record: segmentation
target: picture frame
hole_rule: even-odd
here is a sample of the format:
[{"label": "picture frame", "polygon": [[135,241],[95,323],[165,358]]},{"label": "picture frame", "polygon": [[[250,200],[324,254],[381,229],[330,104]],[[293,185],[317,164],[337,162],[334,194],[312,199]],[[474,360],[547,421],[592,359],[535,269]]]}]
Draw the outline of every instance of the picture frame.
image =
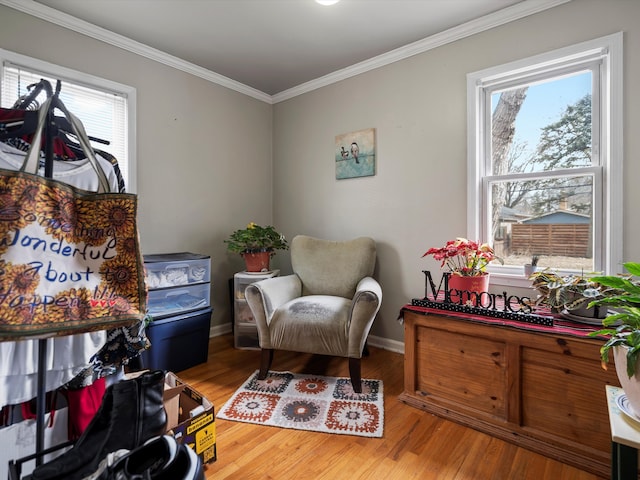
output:
[{"label": "picture frame", "polygon": [[337,180],[369,176],[375,175],[376,171],[376,132],[374,127],[362,130],[341,134],[335,136],[335,153],[336,175]]}]

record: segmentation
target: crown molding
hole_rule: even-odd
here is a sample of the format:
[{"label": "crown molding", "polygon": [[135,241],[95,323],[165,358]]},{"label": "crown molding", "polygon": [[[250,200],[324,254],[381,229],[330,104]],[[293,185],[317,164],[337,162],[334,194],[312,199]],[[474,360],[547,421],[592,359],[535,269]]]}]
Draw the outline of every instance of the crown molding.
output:
[{"label": "crown molding", "polygon": [[265,102],[271,104],[273,100],[271,96],[263,92],[194,64],[116,33],[90,23],[31,0],[0,0],[1,4],[68,29],[160,63],[177,69],[238,92]]},{"label": "crown molding", "polygon": [[0,0],[0,4],[85,35],[193,75],[270,104],[278,103],[352,77],[390,64],[473,35],[572,1],[573,0],[526,0],[501,10],[364,61],[326,75],[276,94],[272,96],[229,78],[146,45],[31,0]]},{"label": "crown molding", "polygon": [[572,1],[573,0],[527,0],[522,2],[431,36],[337,71],[276,94],[272,98],[274,104],[349,78],[390,64],[473,35]]}]

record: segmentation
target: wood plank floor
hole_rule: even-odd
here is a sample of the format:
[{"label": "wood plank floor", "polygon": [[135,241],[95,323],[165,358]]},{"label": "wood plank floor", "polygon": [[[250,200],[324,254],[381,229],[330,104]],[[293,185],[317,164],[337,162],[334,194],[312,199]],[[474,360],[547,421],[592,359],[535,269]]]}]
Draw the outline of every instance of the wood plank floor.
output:
[{"label": "wood plank floor", "polygon": [[[307,480],[368,479],[401,480],[410,479],[433,480],[599,480],[599,477],[401,403],[397,398],[403,388],[403,355],[375,348],[370,348],[371,355],[363,359],[363,378],[382,379],[384,384],[385,422],[383,438],[369,438],[292,430],[216,419],[218,460],[206,467],[206,479],[240,479]],[[216,412],[258,367],[260,352],[234,349],[232,335],[211,338],[208,362],[177,374],[215,404]],[[348,362],[343,359],[276,351],[272,370],[348,377]]]}]

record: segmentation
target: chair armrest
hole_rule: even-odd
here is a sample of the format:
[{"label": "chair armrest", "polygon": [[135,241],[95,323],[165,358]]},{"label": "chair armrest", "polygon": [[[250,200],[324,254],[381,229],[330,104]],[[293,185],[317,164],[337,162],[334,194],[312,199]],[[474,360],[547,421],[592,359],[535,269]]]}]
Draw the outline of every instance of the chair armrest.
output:
[{"label": "chair armrest", "polygon": [[380,285],[376,280],[371,277],[364,277],[358,284],[352,303],[349,327],[349,338],[348,355],[352,358],[360,358],[368,335],[376,315],[381,305],[382,297],[382,290]]},{"label": "chair armrest", "polygon": [[293,299],[301,296],[302,290],[302,283],[297,275],[294,274],[285,276],[269,278],[252,284],[247,286],[245,290],[245,298],[252,312],[257,327],[260,340],[260,346],[263,348],[272,348],[269,335],[269,330],[268,326],[275,310],[280,306]]},{"label": "chair armrest", "polygon": [[271,337],[269,334],[269,324],[274,311],[281,305],[302,295],[302,283],[296,274],[279,277],[274,277],[265,279],[247,286],[244,292],[244,297],[248,304],[256,324],[261,348],[274,348],[271,344]]}]

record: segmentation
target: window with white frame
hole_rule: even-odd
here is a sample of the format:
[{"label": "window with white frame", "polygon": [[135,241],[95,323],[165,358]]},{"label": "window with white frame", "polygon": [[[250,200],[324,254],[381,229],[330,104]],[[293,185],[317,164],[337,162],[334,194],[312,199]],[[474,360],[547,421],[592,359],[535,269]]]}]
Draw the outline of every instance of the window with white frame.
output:
[{"label": "window with white frame", "polygon": [[[108,153],[116,159],[124,181],[127,192],[136,193],[135,164],[135,88],[91,75],[48,63],[29,57],[0,49],[0,107],[11,109],[20,98],[30,93],[30,87],[43,79],[49,82],[54,90],[59,79],[61,87],[59,96],[69,110],[80,119],[88,135],[92,140],[94,148]],[[35,105],[42,104],[48,94],[43,90],[36,98]]]},{"label": "window with white frame", "polygon": [[527,285],[523,266],[537,256],[538,266],[567,271],[617,273],[622,267],[622,33],[609,36],[523,60],[469,74],[467,78],[468,102],[468,237],[491,243],[504,261],[504,265],[491,267],[495,284]]}]

